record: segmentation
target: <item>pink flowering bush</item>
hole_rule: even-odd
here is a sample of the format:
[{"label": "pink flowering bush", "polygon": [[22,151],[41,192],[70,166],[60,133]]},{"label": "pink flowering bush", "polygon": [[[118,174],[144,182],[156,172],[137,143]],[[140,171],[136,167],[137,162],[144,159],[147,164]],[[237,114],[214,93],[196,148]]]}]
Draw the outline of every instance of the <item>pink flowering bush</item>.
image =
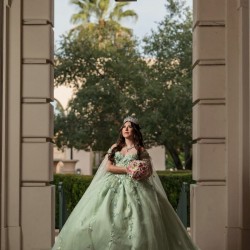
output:
[{"label": "pink flowering bush", "polygon": [[130,163],[131,164],[127,167],[127,171],[130,177],[136,180],[142,180],[148,178],[152,173],[152,168],[150,162],[148,161],[135,160]]}]

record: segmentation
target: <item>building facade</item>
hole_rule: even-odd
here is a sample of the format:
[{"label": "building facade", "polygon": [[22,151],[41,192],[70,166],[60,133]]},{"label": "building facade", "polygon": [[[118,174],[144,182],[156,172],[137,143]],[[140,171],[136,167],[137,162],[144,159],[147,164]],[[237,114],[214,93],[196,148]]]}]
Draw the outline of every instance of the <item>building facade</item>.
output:
[{"label": "building facade", "polygon": [[[193,51],[193,143],[193,175],[197,183],[191,187],[191,232],[194,240],[202,250],[244,250],[249,249],[250,209],[249,111],[249,0],[194,0]],[[51,184],[53,164],[52,156],[53,148],[51,142],[53,131],[52,107],[50,103],[53,98],[53,0],[0,0],[0,140],[1,144],[0,159],[0,215],[1,235],[0,240],[1,250],[51,249],[54,239],[54,188]]]}]

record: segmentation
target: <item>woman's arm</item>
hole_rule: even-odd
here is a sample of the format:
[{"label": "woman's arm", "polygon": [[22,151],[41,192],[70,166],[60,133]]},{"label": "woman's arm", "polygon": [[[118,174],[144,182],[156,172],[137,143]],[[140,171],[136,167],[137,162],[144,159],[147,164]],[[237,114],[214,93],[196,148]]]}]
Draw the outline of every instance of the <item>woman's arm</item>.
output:
[{"label": "woman's arm", "polygon": [[118,167],[114,165],[113,165],[111,161],[108,161],[107,166],[107,171],[112,173],[115,174],[127,174],[127,169],[124,167]]},{"label": "woman's arm", "polygon": [[[118,167],[113,164],[110,160],[108,160],[107,167],[107,171],[110,172],[114,174],[127,174],[127,169],[124,167]],[[118,145],[114,144],[113,144],[110,149],[110,153],[112,149],[116,146]]]},{"label": "woman's arm", "polygon": [[142,147],[141,150],[140,159],[148,164],[149,168],[148,174],[144,176],[145,177],[141,180],[147,179],[153,174],[153,170],[152,166],[151,159],[147,151]]}]

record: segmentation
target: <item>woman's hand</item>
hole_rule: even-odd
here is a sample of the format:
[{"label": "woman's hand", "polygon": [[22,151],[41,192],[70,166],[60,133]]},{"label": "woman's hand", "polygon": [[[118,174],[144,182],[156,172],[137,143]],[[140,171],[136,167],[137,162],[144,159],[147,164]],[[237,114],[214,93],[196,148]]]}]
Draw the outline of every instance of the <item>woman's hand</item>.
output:
[{"label": "woman's hand", "polygon": [[127,168],[123,167],[120,167],[113,165],[109,160],[107,166],[107,171],[112,173],[115,174],[127,174]]},{"label": "woman's hand", "polygon": [[146,160],[135,160],[131,162],[127,169],[128,174],[134,179],[138,181],[148,180],[147,179],[152,175],[152,166],[150,161]]}]

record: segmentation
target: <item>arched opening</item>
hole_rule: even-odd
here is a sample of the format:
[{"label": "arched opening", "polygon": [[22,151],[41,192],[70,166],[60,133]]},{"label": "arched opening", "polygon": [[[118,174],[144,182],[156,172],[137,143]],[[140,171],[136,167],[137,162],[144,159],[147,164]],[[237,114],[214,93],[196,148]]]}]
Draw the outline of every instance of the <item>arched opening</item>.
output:
[{"label": "arched opening", "polygon": [[[172,83],[170,82],[168,82],[169,87]],[[151,4],[152,4],[152,3],[151,2]],[[191,55],[190,56],[191,58]],[[174,66],[174,63],[173,64]],[[91,108],[91,107],[90,106],[90,108]],[[173,154],[174,154],[174,153],[173,152]]]}]

